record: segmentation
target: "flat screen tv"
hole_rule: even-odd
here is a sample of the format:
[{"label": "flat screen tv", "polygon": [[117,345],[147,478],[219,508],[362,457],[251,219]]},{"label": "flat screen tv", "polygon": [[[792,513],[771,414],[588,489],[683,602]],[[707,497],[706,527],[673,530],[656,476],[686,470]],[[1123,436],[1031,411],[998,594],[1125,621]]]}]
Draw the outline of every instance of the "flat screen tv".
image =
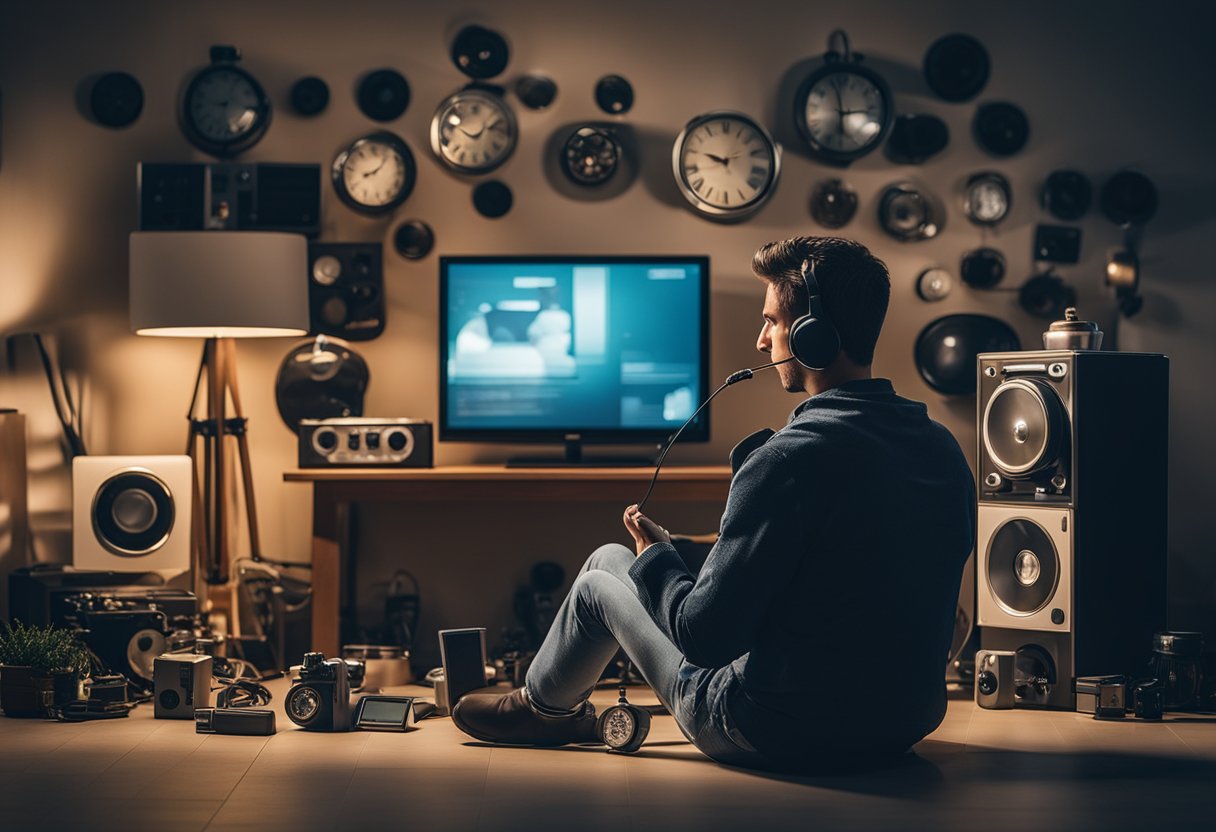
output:
[{"label": "flat screen tv", "polygon": [[[582,443],[638,444],[663,442],[691,416],[707,393],[709,351],[708,347],[709,259],[704,256],[452,256],[440,258],[440,440],[524,443],[564,443],[566,455],[542,460],[512,460],[517,464],[580,463]],[[681,440],[708,441],[708,412],[704,412],[681,434]],[[585,461],[601,464],[634,462],[610,458]]]}]

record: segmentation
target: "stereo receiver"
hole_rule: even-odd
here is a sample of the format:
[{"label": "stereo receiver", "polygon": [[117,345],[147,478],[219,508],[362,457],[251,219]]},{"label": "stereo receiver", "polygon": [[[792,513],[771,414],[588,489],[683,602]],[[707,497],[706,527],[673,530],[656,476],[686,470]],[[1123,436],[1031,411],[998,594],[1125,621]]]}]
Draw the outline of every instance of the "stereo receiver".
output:
[{"label": "stereo receiver", "polygon": [[300,468],[333,467],[401,467],[424,468],[433,466],[432,438],[434,429],[430,422],[405,418],[383,419],[364,417],[339,417],[326,419],[301,419],[298,425]]}]

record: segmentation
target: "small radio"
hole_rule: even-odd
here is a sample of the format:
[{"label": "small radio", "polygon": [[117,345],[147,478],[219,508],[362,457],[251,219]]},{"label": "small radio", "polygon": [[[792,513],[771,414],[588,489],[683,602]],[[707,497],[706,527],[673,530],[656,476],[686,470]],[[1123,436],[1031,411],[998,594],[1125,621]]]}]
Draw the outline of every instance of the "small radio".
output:
[{"label": "small radio", "polygon": [[333,467],[401,467],[424,468],[433,466],[432,436],[434,427],[427,421],[408,419],[380,419],[364,417],[340,417],[325,419],[301,419],[298,425],[300,468]]}]

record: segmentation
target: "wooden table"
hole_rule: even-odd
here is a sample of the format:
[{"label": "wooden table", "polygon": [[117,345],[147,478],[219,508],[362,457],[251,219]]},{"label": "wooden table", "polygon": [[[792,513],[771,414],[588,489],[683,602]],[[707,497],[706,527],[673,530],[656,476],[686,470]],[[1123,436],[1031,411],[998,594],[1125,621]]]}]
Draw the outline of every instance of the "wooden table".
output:
[{"label": "wooden table", "polygon": [[[338,655],[341,593],[344,566],[351,551],[344,532],[350,503],[483,501],[487,502],[518,501],[570,502],[589,501],[618,501],[623,505],[637,500],[653,473],[653,468],[591,467],[528,468],[478,465],[412,469],[301,469],[284,472],[285,481],[313,484],[312,557],[312,648],[332,657]],[[659,477],[662,501],[725,502],[730,480],[729,466],[664,467]]]}]

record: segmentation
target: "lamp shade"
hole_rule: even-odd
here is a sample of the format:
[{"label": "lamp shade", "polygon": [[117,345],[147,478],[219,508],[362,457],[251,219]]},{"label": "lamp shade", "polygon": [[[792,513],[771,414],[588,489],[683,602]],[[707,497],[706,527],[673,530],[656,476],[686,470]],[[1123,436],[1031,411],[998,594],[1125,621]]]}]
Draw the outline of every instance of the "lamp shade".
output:
[{"label": "lamp shade", "polygon": [[273,337],[305,334],[309,328],[307,241],[303,235],[272,232],[193,231],[189,232],[137,232],[130,234],[129,293],[131,329],[138,334],[183,337]]}]

